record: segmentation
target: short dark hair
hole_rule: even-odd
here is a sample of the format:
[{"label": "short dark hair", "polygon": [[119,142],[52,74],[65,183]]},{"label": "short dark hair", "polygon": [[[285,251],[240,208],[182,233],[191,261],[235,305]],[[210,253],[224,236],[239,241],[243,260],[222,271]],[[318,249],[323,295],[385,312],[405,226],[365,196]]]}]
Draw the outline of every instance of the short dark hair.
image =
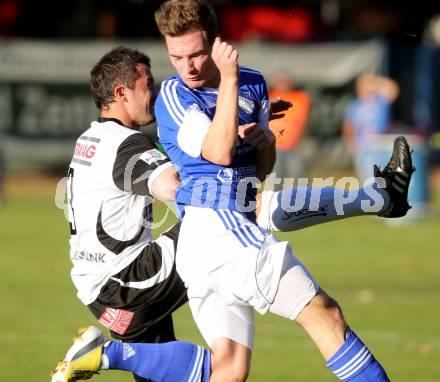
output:
[{"label": "short dark hair", "polygon": [[167,35],[173,37],[179,36],[193,29],[198,29],[206,32],[209,43],[212,45],[217,34],[217,18],[214,10],[211,4],[205,0],[170,0],[163,3],[155,13],[155,19],[159,30],[163,37]]},{"label": "short dark hair", "polygon": [[148,56],[137,50],[127,47],[120,46],[111,50],[107,53],[95,64],[90,73],[90,79],[91,93],[98,109],[101,110],[106,106],[115,101],[113,92],[116,85],[124,85],[133,89],[138,78],[137,65],[142,64],[150,69],[150,60]]}]

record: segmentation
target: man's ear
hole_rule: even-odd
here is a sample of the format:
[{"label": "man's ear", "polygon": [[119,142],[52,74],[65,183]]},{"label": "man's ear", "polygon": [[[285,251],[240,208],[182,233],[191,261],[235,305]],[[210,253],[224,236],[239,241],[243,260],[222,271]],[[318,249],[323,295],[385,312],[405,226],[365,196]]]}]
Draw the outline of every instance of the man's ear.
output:
[{"label": "man's ear", "polygon": [[125,93],[125,87],[122,85],[118,85],[114,88],[114,92],[115,100],[117,101],[121,101],[126,102],[127,100]]}]

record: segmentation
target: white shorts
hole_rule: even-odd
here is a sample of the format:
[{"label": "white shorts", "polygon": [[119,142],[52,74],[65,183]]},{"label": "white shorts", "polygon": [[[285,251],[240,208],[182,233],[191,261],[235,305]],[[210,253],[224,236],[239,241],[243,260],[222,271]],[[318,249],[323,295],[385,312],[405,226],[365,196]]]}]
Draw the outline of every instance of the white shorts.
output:
[{"label": "white shorts", "polygon": [[288,300],[288,317],[293,319],[316,293],[317,285],[302,264],[291,255],[290,245],[286,242],[280,242],[269,232],[260,228],[240,213],[228,210],[216,210],[187,206],[180,231],[176,261],[177,271],[187,286],[191,309],[195,320],[206,342],[211,345],[213,340],[223,337],[231,339],[252,349],[254,330],[254,309],[263,315],[274,302],[281,276],[289,269],[295,267],[300,272],[290,272],[290,278],[295,278],[295,290],[291,295],[295,297]]}]

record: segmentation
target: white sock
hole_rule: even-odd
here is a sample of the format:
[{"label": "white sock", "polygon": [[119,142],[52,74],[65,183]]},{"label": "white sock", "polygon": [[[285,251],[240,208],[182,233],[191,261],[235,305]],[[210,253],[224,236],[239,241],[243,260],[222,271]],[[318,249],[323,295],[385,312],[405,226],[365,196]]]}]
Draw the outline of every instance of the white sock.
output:
[{"label": "white sock", "polygon": [[366,215],[377,215],[389,206],[389,197],[387,192],[375,183],[370,183],[359,189],[352,191],[346,191],[334,188],[303,187],[291,188],[276,192],[272,191],[263,191],[261,199],[262,203],[257,221],[261,227],[272,231],[282,231],[287,232],[309,227],[314,225],[355,216]]}]

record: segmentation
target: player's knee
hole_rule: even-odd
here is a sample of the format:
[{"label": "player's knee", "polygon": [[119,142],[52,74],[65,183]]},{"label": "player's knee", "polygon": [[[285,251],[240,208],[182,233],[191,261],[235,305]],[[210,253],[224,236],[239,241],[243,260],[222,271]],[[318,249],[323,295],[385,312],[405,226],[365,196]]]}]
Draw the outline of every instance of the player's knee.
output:
[{"label": "player's knee", "polygon": [[341,308],[335,299],[330,296],[324,291],[320,289],[315,297],[314,303],[315,307],[319,312],[321,314],[332,320],[342,322],[344,321]]},{"label": "player's knee", "polygon": [[297,320],[301,325],[306,326],[310,324],[314,324],[320,321],[323,321],[333,326],[346,326],[346,324],[340,307],[336,300],[329,296],[326,292],[321,289],[318,292],[310,301],[297,318]]},{"label": "player's knee", "polygon": [[322,302],[322,307],[324,314],[337,323],[342,324],[340,325],[345,325],[345,323],[341,308],[340,307],[336,300],[327,294],[323,291],[322,292],[321,296]]}]

